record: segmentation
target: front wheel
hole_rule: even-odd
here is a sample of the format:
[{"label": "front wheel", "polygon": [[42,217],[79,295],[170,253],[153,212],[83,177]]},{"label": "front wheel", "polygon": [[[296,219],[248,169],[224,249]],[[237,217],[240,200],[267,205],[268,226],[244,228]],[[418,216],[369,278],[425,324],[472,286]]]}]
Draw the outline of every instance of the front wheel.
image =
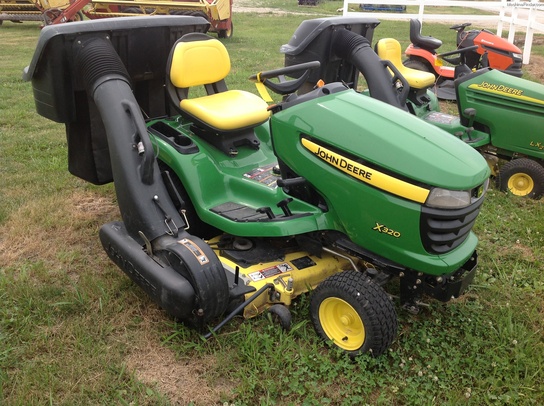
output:
[{"label": "front wheel", "polygon": [[544,191],[544,168],[538,163],[533,160],[526,158],[519,158],[508,162],[501,167],[496,181],[498,188],[502,191],[508,191],[517,196],[528,197],[534,199],[540,199]]},{"label": "front wheel", "polygon": [[281,304],[276,304],[271,306],[267,311],[272,315],[272,319],[273,319],[275,323],[279,324],[283,330],[287,331],[291,328],[292,316],[290,310],[285,306]]},{"label": "front wheel", "polygon": [[383,289],[361,273],[356,271],[345,271],[336,274],[323,281],[315,290],[312,295],[310,305],[310,315],[316,331],[321,338],[335,345],[353,357],[360,354],[369,352],[374,356],[378,356],[387,350],[396,336],[397,330],[397,316],[393,305],[390,299]]}]

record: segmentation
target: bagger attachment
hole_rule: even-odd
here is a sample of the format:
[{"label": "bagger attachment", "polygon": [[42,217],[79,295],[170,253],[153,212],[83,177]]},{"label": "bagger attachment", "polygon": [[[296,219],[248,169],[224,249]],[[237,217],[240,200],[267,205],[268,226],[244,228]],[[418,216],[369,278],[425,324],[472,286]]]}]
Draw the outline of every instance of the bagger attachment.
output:
[{"label": "bagger attachment", "polygon": [[[43,116],[66,124],[70,172],[96,185],[114,181],[119,206],[123,221],[104,225],[100,231],[100,237],[107,255],[167,312],[181,319],[201,323],[217,317],[225,311],[229,297],[229,290],[221,263],[206,243],[184,231],[187,224],[172,203],[159,169],[141,110],[153,115],[163,115],[168,112],[163,87],[167,54],[177,38],[188,32],[207,32],[208,22],[201,17],[157,17],[130,19],[122,18],[44,28],[34,58],[24,74],[25,79],[32,81],[37,111]],[[145,41],[152,36],[156,41]]]}]

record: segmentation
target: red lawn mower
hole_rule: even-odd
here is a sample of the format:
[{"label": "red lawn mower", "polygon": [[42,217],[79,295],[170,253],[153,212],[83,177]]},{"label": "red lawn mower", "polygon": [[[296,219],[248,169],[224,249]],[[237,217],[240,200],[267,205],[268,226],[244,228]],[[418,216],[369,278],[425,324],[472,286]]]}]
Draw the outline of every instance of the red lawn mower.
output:
[{"label": "red lawn mower", "polygon": [[[508,74],[518,77],[522,77],[522,52],[517,46],[487,30],[464,30],[472,24],[465,23],[449,27],[457,32],[457,50],[437,54],[437,49],[442,45],[442,41],[434,37],[421,35],[421,22],[416,19],[410,19],[410,44],[404,53],[409,57],[403,64],[408,67],[433,73],[437,79],[435,92],[439,98],[447,100],[455,100],[456,98],[453,82],[455,75],[455,67],[465,65],[474,70],[486,67],[500,70]],[[445,61],[449,65],[444,65]]]}]

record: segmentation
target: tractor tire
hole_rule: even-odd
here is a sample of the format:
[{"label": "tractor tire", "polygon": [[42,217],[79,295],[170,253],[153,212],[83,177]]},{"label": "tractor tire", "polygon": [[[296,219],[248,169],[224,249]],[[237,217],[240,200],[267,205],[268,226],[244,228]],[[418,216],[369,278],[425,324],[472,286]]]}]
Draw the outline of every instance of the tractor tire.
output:
[{"label": "tractor tire", "polygon": [[138,7],[128,7],[121,9],[122,14],[123,13],[132,14],[143,14],[143,11]]},{"label": "tractor tire", "polygon": [[175,243],[160,248],[155,254],[159,258],[188,280],[195,292],[195,301],[190,320],[182,320],[198,327],[202,327],[225,312],[229,304],[230,292],[228,280],[222,264],[211,248],[202,240],[197,237],[188,234]]},{"label": "tractor tire", "polygon": [[269,307],[268,311],[272,316],[272,318],[275,323],[279,324],[282,329],[286,331],[290,330],[292,320],[292,316],[290,310],[284,305],[280,304],[276,304]]},{"label": "tractor tire", "polygon": [[73,22],[77,22],[82,21],[84,20],[84,16],[82,12],[80,11],[78,11],[70,21]]},{"label": "tractor tire", "polygon": [[431,73],[436,75],[434,71],[428,62],[423,62],[422,60],[416,59],[408,59],[403,62],[403,65],[409,68],[418,70]]},{"label": "tractor tire", "polygon": [[317,334],[324,340],[331,343],[346,352],[351,358],[360,354],[369,353],[373,356],[379,356],[387,350],[397,335],[397,316],[392,302],[384,290],[369,278],[356,271],[345,271],[336,274],[326,279],[313,291],[310,303],[310,315]]},{"label": "tractor tire", "polygon": [[233,36],[234,26],[232,22],[231,23],[231,28],[227,30],[219,30],[218,33],[218,38],[223,38],[228,39],[232,37]]},{"label": "tractor tire", "polygon": [[519,196],[526,197],[537,200],[541,198],[544,191],[544,167],[534,160],[526,158],[520,158],[509,161],[500,168],[496,181],[497,187],[502,191],[510,192],[514,195]]}]

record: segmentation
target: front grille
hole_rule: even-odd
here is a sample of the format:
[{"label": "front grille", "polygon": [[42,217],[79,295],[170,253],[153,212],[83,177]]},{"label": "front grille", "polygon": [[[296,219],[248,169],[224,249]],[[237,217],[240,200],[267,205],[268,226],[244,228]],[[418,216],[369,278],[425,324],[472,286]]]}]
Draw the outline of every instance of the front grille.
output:
[{"label": "front grille", "polygon": [[482,195],[480,198],[473,199],[473,203],[469,206],[461,209],[440,209],[423,206],[421,214],[420,227],[422,242],[426,251],[432,254],[443,254],[451,251],[461,244],[468,236],[474,224],[479,213],[484,200]]}]

